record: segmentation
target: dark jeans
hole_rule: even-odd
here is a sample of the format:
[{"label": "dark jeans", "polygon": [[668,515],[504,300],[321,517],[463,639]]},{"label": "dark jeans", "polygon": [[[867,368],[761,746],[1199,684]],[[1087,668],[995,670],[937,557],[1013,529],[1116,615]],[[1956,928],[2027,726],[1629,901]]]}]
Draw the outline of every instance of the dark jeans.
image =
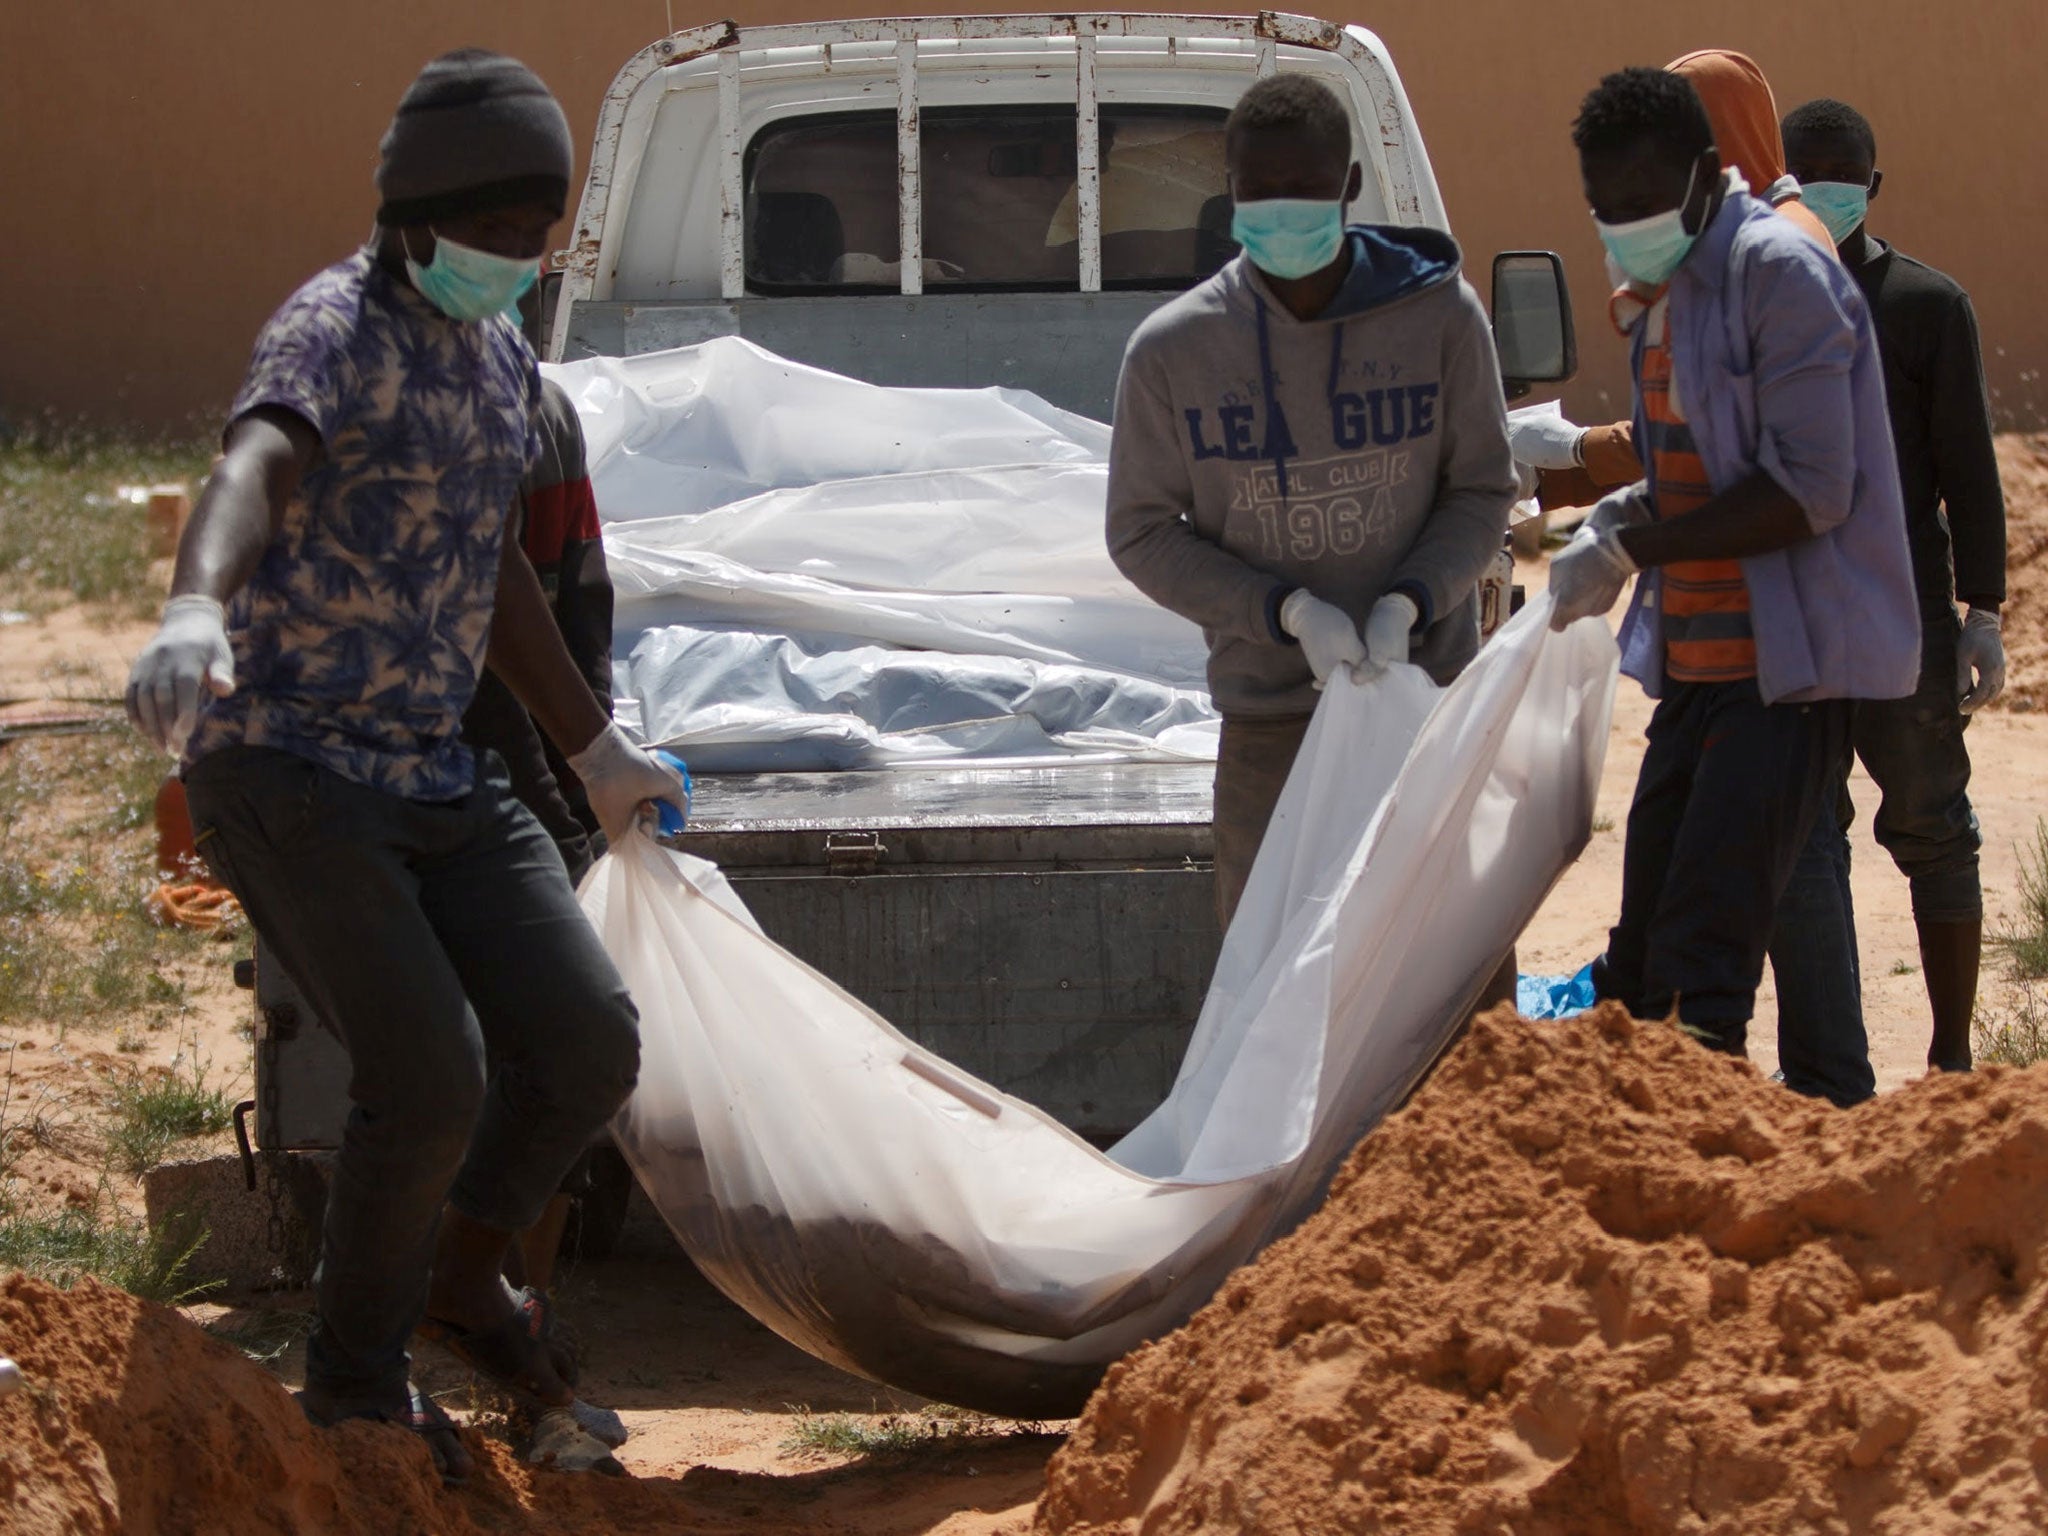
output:
[{"label": "dark jeans", "polygon": [[513,795],[532,812],[558,848],[572,884],[578,884],[604,850],[594,843],[553,768],[542,736],[519,701],[495,673],[486,669],[479,678],[475,694],[462,722],[462,737],[474,750],[496,752],[503,763]]},{"label": "dark jeans", "polygon": [[331,1401],[397,1406],[406,1387],[406,1341],[423,1313],[438,1215],[445,1201],[475,1221],[510,1232],[532,1225],[571,1164],[634,1087],[638,1064],[637,1018],[621,980],[577,904],[552,841],[510,793],[496,757],[481,757],[477,787],[453,803],[416,803],[378,792],[286,752],[238,746],[201,758],[184,775],[200,851],[245,907],[257,932],[319,1015],[336,1027],[350,1050],[352,1106],[331,1181],[316,1286],[319,1319],[309,1350],[307,1385]]},{"label": "dark jeans", "polygon": [[1910,883],[1913,914],[1918,921],[1948,923],[1981,921],[1983,909],[1979,871],[1980,829],[1968,796],[1971,765],[1964,736],[1968,720],[1958,709],[1956,655],[1960,626],[1953,611],[1923,621],[1921,674],[1915,693],[1907,699],[1861,702],[1855,707],[1854,746],[1880,792],[1881,801],[1873,822],[1874,835]]},{"label": "dark jeans", "polygon": [[[1922,922],[1969,922],[1981,919],[1980,833],[1967,793],[1971,767],[1963,737],[1968,718],[1959,711],[1956,668],[1957,620],[1952,610],[1923,620],[1921,672],[1916,692],[1906,699],[1858,702],[1854,708],[1853,743],[1881,794],[1873,832],[1911,885],[1914,916]],[[1863,1019],[1845,830],[1854,814],[1843,789],[1840,814],[1821,818],[1781,902],[1769,951],[1779,990],[1780,1059],[1788,1087],[1841,1104],[1856,1103],[1875,1092]]]},{"label": "dark jeans", "polygon": [[1845,1107],[1873,1096],[1875,1087],[1861,1005],[1860,965],[1850,887],[1851,855],[1843,815],[1827,805],[1815,816],[1813,828],[1778,905],[1768,950],[1778,988],[1778,1042],[1780,1067],[1788,1088]]},{"label": "dark jeans", "polygon": [[1605,954],[1594,966],[1595,989],[1644,1019],[1677,1016],[1716,1049],[1743,1054],[1774,911],[1818,811],[1831,804],[1848,738],[1850,711],[1846,700],[1765,706],[1754,682],[1707,684],[1669,682],[1655,709],[1627,827],[1621,912]]}]

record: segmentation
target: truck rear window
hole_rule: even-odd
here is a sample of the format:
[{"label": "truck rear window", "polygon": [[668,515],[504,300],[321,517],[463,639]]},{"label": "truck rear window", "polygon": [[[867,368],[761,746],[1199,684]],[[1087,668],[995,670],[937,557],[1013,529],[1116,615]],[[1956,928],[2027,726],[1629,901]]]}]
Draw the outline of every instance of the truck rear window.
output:
[{"label": "truck rear window", "polygon": [[[1070,105],[926,109],[921,120],[924,285],[927,290],[1073,289],[1080,281],[1075,111]],[[894,109],[797,118],[769,125],[754,137],[745,161],[745,268],[748,288],[756,292],[897,291],[901,279]],[[1224,110],[1104,104],[1100,109],[1103,279],[1105,287],[1183,289],[1210,275],[1234,254],[1223,155]]]}]

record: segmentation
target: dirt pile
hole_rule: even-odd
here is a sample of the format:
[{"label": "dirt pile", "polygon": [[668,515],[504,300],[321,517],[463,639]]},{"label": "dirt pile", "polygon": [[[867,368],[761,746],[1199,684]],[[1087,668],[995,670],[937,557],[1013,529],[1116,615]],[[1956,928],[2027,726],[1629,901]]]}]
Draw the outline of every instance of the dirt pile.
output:
[{"label": "dirt pile", "polygon": [[2008,655],[2008,690],[2000,702],[2003,707],[2024,710],[2048,709],[2048,434],[2006,434],[1996,440],[2007,507],[2008,600],[2003,611],[2005,643]]},{"label": "dirt pile", "polygon": [[68,1293],[17,1274],[0,1283],[0,1349],[19,1363],[29,1384],[0,1406],[0,1528],[23,1531],[365,1532],[431,1528],[439,1484],[423,1451],[403,1435],[354,1426],[326,1434],[312,1428],[277,1382],[234,1350],[212,1339],[172,1311],[89,1282]]},{"label": "dirt pile", "polygon": [[1642,1533],[2023,1531],[2048,1528],[2048,1276],[2048,1070],[1997,1070],[1925,1083],[1845,1113],[1815,1107],[1663,1027],[1608,1010],[1562,1025],[1535,1026],[1501,1013],[1479,1023],[1408,1108],[1370,1136],[1340,1174],[1324,1210],[1234,1279],[1185,1329],[1116,1365],[1051,1468],[1039,1529],[1076,1536],[1372,1532],[1601,1536]]},{"label": "dirt pile", "polygon": [[502,1443],[471,1433],[464,1437],[479,1465],[462,1491],[443,1491],[423,1446],[403,1430],[360,1423],[315,1430],[273,1376],[171,1310],[89,1282],[68,1293],[18,1274],[0,1280],[0,1353],[16,1359],[28,1379],[25,1388],[0,1401],[0,1531],[10,1536],[278,1536],[479,1536],[484,1533],[524,1536],[666,1536],[681,1529],[710,1536],[771,1536],[880,1529],[863,1520],[814,1516],[804,1506],[820,1497],[816,1486],[764,1499],[760,1481],[711,1472],[631,1481],[534,1471],[517,1463]]}]

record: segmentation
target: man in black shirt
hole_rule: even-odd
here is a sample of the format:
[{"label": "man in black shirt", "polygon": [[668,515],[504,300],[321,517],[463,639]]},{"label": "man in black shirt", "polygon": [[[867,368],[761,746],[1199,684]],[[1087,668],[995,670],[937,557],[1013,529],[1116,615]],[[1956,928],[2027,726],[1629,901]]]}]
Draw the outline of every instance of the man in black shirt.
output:
[{"label": "man in black shirt", "polygon": [[[1871,305],[1881,350],[1922,620],[1922,669],[1919,687],[1910,698],[1857,705],[1855,747],[1881,793],[1874,834],[1908,878],[1934,1027],[1927,1060],[1935,1070],[1967,1070],[1982,934],[1978,825],[1966,792],[1971,770],[1963,734],[1969,715],[1996,697],[2005,682],[1999,611],[2005,595],[2004,510],[1975,320],[1967,294],[1955,281],[1874,238],[1865,228],[1865,212],[1881,186],[1873,131],[1860,112],[1824,98],[1794,109],[1782,123],[1788,168],[1802,185],[1802,201],[1821,219]],[[1771,950],[1776,968],[1798,966],[1801,945],[1782,912]],[[1956,602],[1968,610],[1959,624]]]}]

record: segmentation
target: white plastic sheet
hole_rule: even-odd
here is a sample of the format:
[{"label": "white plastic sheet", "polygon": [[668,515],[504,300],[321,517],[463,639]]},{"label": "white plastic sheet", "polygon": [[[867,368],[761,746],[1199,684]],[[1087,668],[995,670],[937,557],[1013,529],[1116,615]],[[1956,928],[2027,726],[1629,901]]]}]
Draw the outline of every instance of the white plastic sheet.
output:
[{"label": "white plastic sheet", "polygon": [[[1213,758],[1217,718],[1206,697],[1204,641],[1195,626],[1147,601],[1112,566],[1102,538],[1108,428],[1015,390],[885,389],[789,362],[737,338],[628,359],[590,359],[550,370],[580,411],[619,605],[615,650],[621,719],[644,738],[723,769],[868,767],[942,758]],[[911,672],[931,685],[908,694],[899,685]],[[887,663],[881,652],[922,652]]]},{"label": "white plastic sheet", "polygon": [[1405,1095],[1452,1035],[1507,948],[1588,836],[1614,692],[1615,644],[1598,620],[1550,636],[1546,596],[1509,624],[1449,691],[1409,667],[1327,689],[1255,867],[1179,1078],[1166,1103],[1106,1157],[1036,1110],[939,1060],[759,933],[714,868],[635,839],[599,865],[584,887],[584,902],[640,1005],[644,1041],[640,1086],[613,1128],[643,1185],[692,1258],[725,1293],[789,1341],[849,1370],[945,1401],[1028,1417],[1073,1413],[1109,1362],[1190,1316],[1229,1272],[1310,1211],[1347,1149]]}]

